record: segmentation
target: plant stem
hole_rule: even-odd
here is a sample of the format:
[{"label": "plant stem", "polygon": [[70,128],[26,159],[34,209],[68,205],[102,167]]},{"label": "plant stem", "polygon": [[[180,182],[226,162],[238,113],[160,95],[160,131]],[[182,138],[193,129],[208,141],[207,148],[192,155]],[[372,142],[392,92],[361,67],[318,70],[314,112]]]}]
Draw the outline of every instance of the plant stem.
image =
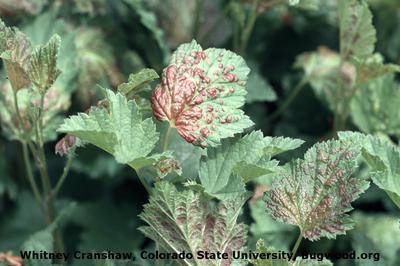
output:
[{"label": "plant stem", "polygon": [[201,22],[201,16],[203,9],[203,0],[196,0],[196,10],[194,22],[193,27],[193,38],[196,39],[198,34]]},{"label": "plant stem", "polygon": [[298,249],[303,238],[301,231],[299,235],[299,236],[293,248],[291,254],[292,252],[292,256],[293,260],[295,260],[297,251],[298,251]]},{"label": "plant stem", "polygon": [[171,131],[171,127],[169,125],[164,136],[163,148],[163,152],[164,152],[168,149],[170,138]]},{"label": "plant stem", "polygon": [[64,168],[63,171],[62,175],[59,178],[56,185],[53,190],[52,192],[52,196],[55,198],[60,190],[62,186],[63,185],[66,178],[67,177],[72,164],[74,157],[73,155],[68,155],[68,159]]},{"label": "plant stem", "polygon": [[244,54],[250,37],[254,27],[257,17],[258,17],[257,13],[258,1],[260,0],[253,0],[253,4],[248,18],[246,22],[246,26],[245,27],[242,35],[240,48],[239,53],[243,55]]},{"label": "plant stem", "polygon": [[41,196],[36,184],[33,173],[30,161],[29,156],[27,145],[25,142],[22,142],[22,144],[23,158],[27,174],[29,182],[31,186],[35,199],[41,208],[42,208],[41,200]]},{"label": "plant stem", "polygon": [[290,105],[293,102],[300,92],[308,82],[308,78],[304,77],[303,78],[295,87],[290,93],[289,95],[284,101],[278,108],[276,111],[269,116],[269,120],[272,121],[279,117]]}]

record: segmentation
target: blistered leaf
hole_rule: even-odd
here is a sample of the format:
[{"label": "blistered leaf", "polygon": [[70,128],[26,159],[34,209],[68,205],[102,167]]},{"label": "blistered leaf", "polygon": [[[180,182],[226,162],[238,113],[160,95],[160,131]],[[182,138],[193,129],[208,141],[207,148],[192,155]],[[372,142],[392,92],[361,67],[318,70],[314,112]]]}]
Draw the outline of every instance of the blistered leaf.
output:
[{"label": "blistered leaf", "polygon": [[26,63],[30,60],[31,44],[28,38],[21,32],[17,29],[7,27],[0,19],[0,56],[3,60],[7,74],[13,89],[17,91],[28,86],[30,82],[28,78],[27,74],[24,68]]},{"label": "blistered leaf", "polygon": [[386,76],[379,77],[360,87],[351,102],[351,115],[354,122],[357,127],[364,132],[369,133],[384,133],[390,135],[395,135],[400,136],[400,87],[393,75],[384,75]]},{"label": "blistered leaf", "polygon": [[154,116],[159,120],[167,120],[172,127],[176,127],[180,135],[187,141],[196,145],[207,146],[215,146],[220,143],[220,140],[234,135],[253,125],[250,119],[239,108],[244,104],[246,92],[245,86],[249,69],[241,57],[229,51],[222,49],[211,48],[203,51],[195,40],[190,43],[181,45],[173,55],[170,64],[164,71],[162,77],[162,83],[155,88],[151,99]]},{"label": "blistered leaf", "polygon": [[400,208],[400,149],[388,141],[380,138],[369,135],[365,135],[360,133],[346,132],[340,132],[339,137],[340,138],[351,143],[359,143],[363,150],[362,155],[372,170],[371,176],[374,183],[387,192],[390,197],[396,205]]},{"label": "blistered leaf", "polygon": [[95,85],[105,83],[104,86],[109,85],[116,86],[123,81],[122,77],[117,67],[111,45],[108,43],[104,34],[100,29],[92,27],[81,27],[77,33],[74,41],[77,49],[77,58],[79,61],[79,73],[78,82],[79,88],[78,93],[79,97],[78,98],[81,104],[85,106],[89,106],[96,102],[96,95],[97,91],[94,90]]},{"label": "blistered leaf", "polygon": [[122,93],[123,94],[127,95],[131,93],[136,92],[144,86],[154,80],[160,77],[158,75],[153,69],[151,69],[146,68],[135,74],[130,74],[127,83],[123,83],[118,86],[118,91]]},{"label": "blistered leaf", "polygon": [[71,134],[104,150],[114,156],[119,163],[124,163],[129,165],[133,168],[137,169],[146,165],[150,165],[163,158],[169,157],[166,155],[157,154],[150,156],[150,154],[158,140],[158,134],[156,131],[155,125],[150,118],[142,120],[142,116],[134,101],[128,101],[122,94],[113,92],[105,88],[104,92],[106,97],[108,108],[100,107],[92,107],[88,114],[82,113],[72,116],[64,121],[58,131]]},{"label": "blistered leaf", "polygon": [[368,182],[357,177],[351,176],[357,167],[356,160],[360,152],[350,143],[343,141],[327,141],[315,145],[307,151],[303,160],[299,159],[292,162],[280,173],[281,179],[275,182],[272,189],[266,192],[265,197],[266,207],[269,212],[276,220],[296,225],[300,228],[302,236],[311,240],[317,240],[323,237],[334,238],[339,234],[344,234],[345,231],[352,228],[352,222],[346,213],[352,209],[350,203],[358,197],[368,186]]},{"label": "blistered leaf", "polygon": [[362,58],[370,56],[374,51],[376,39],[376,31],[372,23],[372,15],[365,1],[353,0],[340,0],[339,3],[340,39],[340,51],[342,59],[347,60],[353,57]]},{"label": "blistered leaf", "polygon": [[[168,252],[190,252],[196,255],[198,251],[206,251],[213,252],[217,251],[230,253],[242,249],[246,242],[247,228],[243,223],[237,223],[237,219],[241,212],[241,209],[247,198],[244,194],[232,200],[220,202],[217,206],[212,207],[207,198],[201,193],[195,192],[189,189],[180,192],[171,184],[166,182],[156,183],[156,191],[150,198],[149,203],[144,205],[144,211],[139,217],[146,222],[147,226],[139,228],[145,235],[158,243],[162,249]],[[202,265],[206,266],[215,265],[230,265],[231,257],[227,260],[216,259],[214,260],[201,260],[194,256],[194,259],[184,259],[180,262],[185,265]]]},{"label": "blistered leaf", "polygon": [[46,45],[40,47],[34,50],[28,64],[26,68],[29,78],[32,82],[40,91],[44,92],[48,90],[53,84],[61,72],[57,67],[57,58],[60,46],[61,40],[58,35],[54,35],[49,41]]},{"label": "blistered leaf", "polygon": [[357,82],[361,83],[365,83],[377,77],[387,74],[395,73],[396,72],[400,72],[400,66],[393,64],[385,64],[383,61],[383,57],[379,54],[375,54],[365,59],[359,59],[355,58],[355,64],[357,71]]},{"label": "blistered leaf", "polygon": [[[277,161],[271,161],[271,157],[277,153],[274,150],[276,147],[274,142],[281,144],[282,150],[289,150],[298,146],[295,145],[291,146],[290,142],[295,140],[280,138],[264,137],[261,131],[255,131],[241,138],[237,137],[223,140],[221,145],[217,147],[207,149],[207,155],[202,156],[200,164],[199,175],[201,183],[204,187],[206,193],[221,199],[228,198],[244,191],[244,183],[250,180],[263,175],[268,174],[273,172],[277,166]],[[288,145],[287,149],[283,148],[285,141]],[[303,143],[299,140],[299,144]]]}]

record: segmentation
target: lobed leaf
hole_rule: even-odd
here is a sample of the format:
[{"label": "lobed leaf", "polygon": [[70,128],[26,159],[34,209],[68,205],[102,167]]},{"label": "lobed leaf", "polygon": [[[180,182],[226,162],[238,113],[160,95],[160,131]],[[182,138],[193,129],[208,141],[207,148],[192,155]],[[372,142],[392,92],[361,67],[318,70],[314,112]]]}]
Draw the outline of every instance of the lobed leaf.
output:
[{"label": "lobed leaf", "polygon": [[327,141],[315,145],[307,151],[303,160],[298,159],[289,164],[281,173],[282,178],[274,183],[272,190],[266,192],[264,198],[268,212],[277,220],[299,226],[302,236],[311,240],[317,240],[323,237],[334,238],[339,234],[344,234],[345,231],[352,228],[352,222],[346,213],[352,209],[350,203],[358,197],[368,186],[368,182],[352,176],[357,166],[356,160],[360,151],[349,143],[344,141]]},{"label": "lobed leaf", "polygon": [[400,208],[400,149],[388,141],[380,138],[353,132],[340,132],[339,137],[340,138],[351,143],[361,143],[362,151],[362,155],[372,170],[371,176],[373,181],[377,186],[386,191],[394,203]]},{"label": "lobed leaf", "polygon": [[[199,251],[206,251],[213,252],[217,251],[230,253],[234,250],[241,250],[246,242],[247,227],[242,223],[238,224],[237,219],[241,212],[241,209],[247,198],[246,192],[233,200],[221,202],[213,209],[207,198],[201,193],[195,192],[189,189],[180,192],[171,184],[167,182],[156,183],[156,190],[150,198],[149,203],[144,206],[144,210],[139,217],[148,224],[138,229],[157,243],[166,251],[179,253],[183,251],[195,254]],[[187,265],[231,265],[232,257],[228,260],[201,260],[194,256],[192,260],[186,259],[182,260],[182,264]]]},{"label": "lobed leaf", "polygon": [[57,131],[71,134],[104,150],[113,155],[118,162],[130,165],[132,168],[137,169],[147,165],[151,165],[159,160],[164,159],[170,156],[169,154],[159,154],[149,155],[155,146],[158,138],[154,122],[149,118],[142,120],[142,116],[134,101],[128,101],[122,94],[112,92],[111,90],[105,89],[104,91],[109,109],[102,107],[92,107],[88,114],[83,113],[67,118]]},{"label": "lobed leaf", "polygon": [[296,148],[302,144],[302,140],[292,140],[288,138],[281,138],[263,137],[262,131],[255,131],[241,138],[237,137],[223,140],[220,146],[207,149],[207,155],[201,156],[199,175],[201,183],[205,189],[205,192],[220,199],[226,199],[244,191],[244,183],[250,180],[263,175],[271,173],[277,168],[277,161],[271,161],[272,156],[280,152]]},{"label": "lobed leaf", "polygon": [[154,90],[151,100],[154,115],[159,120],[167,120],[172,127],[176,127],[179,133],[187,142],[202,146],[215,146],[219,144],[220,140],[234,135],[253,125],[252,121],[239,109],[245,102],[246,91],[245,86],[249,69],[241,57],[229,51],[222,49],[211,48],[203,51],[194,39],[191,43],[180,45],[173,55],[169,66],[164,69],[161,83]]}]

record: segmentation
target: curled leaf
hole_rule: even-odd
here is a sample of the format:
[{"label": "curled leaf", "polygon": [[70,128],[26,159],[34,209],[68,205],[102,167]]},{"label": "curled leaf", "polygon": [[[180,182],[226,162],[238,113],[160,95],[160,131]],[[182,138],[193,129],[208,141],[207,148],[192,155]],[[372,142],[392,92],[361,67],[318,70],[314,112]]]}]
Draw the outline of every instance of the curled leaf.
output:
[{"label": "curled leaf", "polygon": [[181,45],[173,55],[170,64],[164,69],[161,83],[154,90],[151,100],[154,115],[159,120],[167,120],[172,127],[176,127],[179,133],[187,142],[202,146],[216,146],[224,138],[230,137],[253,125],[252,121],[239,109],[245,102],[246,91],[245,86],[249,69],[241,57],[229,51],[222,49],[211,48],[203,51],[195,40],[190,43]]}]

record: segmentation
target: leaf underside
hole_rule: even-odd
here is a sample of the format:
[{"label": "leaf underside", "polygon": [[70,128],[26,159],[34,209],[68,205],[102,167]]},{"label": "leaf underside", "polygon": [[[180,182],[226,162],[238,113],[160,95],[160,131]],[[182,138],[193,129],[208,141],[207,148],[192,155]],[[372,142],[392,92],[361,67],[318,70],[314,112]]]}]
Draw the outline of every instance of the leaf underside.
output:
[{"label": "leaf underside", "polygon": [[335,238],[336,235],[345,233],[345,231],[352,228],[352,223],[346,213],[352,209],[350,203],[358,197],[368,186],[368,182],[351,175],[357,168],[356,159],[360,152],[352,147],[350,143],[339,141],[327,141],[315,145],[306,152],[304,160],[299,159],[293,162],[284,169],[281,174],[282,178],[276,182],[271,190],[266,192],[264,198],[268,212],[276,219],[280,221],[299,226],[303,237],[312,240],[317,240],[322,237]]}]

